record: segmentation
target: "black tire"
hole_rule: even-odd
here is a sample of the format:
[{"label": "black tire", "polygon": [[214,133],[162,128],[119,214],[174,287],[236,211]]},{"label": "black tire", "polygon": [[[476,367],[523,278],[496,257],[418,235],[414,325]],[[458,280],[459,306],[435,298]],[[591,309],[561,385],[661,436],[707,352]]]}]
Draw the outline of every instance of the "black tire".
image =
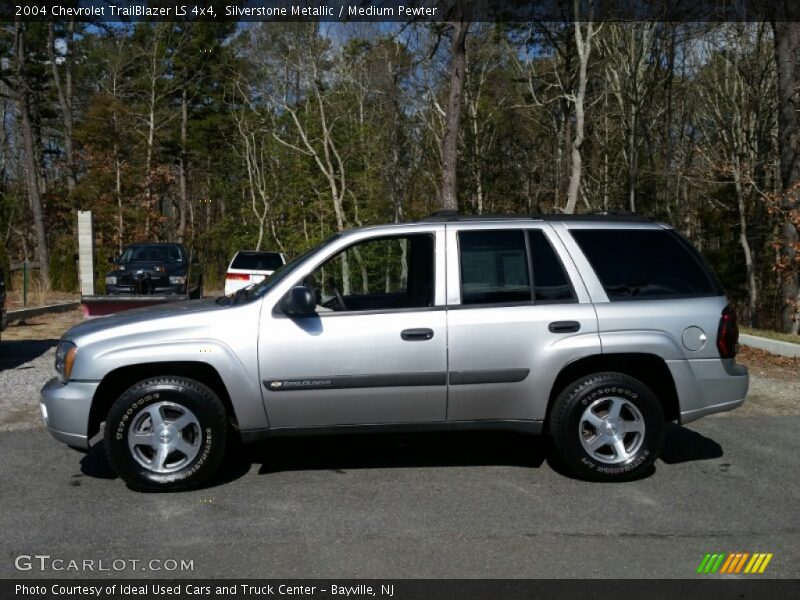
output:
[{"label": "black tire", "polygon": [[202,299],[203,295],[202,280],[200,280],[197,286],[194,291],[190,293],[190,299]]},{"label": "black tire", "polygon": [[567,385],[555,401],[550,414],[549,431],[559,456],[572,473],[582,479],[593,481],[628,481],[648,474],[661,449],[664,429],[664,416],[662,406],[653,392],[640,381],[624,374],[613,372],[590,374]]},{"label": "black tire", "polygon": [[[106,452],[110,465],[129,486],[135,489],[153,491],[176,491],[198,486],[216,471],[225,453],[228,419],[224,405],[210,388],[199,382],[184,377],[172,376],[161,376],[141,381],[127,390],[116,400],[107,416],[104,435]],[[154,444],[134,445],[133,450],[129,445],[129,437],[138,431],[145,437],[152,433]],[[147,466],[148,458],[153,465],[160,461],[163,468],[159,471]],[[160,444],[166,448],[163,458],[156,454]],[[161,429],[155,429],[156,418],[163,419]],[[185,420],[190,422],[181,429],[174,428]],[[190,448],[186,454],[182,448]]]}]

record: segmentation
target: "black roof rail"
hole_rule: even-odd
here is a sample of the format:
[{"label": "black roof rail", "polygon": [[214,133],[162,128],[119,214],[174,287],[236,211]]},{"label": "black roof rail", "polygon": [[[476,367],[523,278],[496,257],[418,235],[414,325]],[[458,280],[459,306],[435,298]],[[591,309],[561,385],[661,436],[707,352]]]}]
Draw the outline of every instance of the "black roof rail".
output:
[{"label": "black roof rail", "polygon": [[651,218],[624,210],[616,211],[605,211],[583,214],[565,214],[561,213],[549,214],[493,214],[471,215],[461,214],[454,210],[449,209],[437,211],[419,220],[419,222],[458,222],[481,221],[518,220],[570,221],[599,221],[652,222]]}]

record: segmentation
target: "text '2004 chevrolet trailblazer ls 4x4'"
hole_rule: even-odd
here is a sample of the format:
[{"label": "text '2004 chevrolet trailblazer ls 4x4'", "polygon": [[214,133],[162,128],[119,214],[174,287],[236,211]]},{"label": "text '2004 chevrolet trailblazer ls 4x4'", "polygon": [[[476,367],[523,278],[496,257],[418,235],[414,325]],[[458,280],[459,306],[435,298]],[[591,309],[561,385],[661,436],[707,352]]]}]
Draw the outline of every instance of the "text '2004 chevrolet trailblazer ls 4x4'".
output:
[{"label": "text '2004 chevrolet trailblazer ls 4x4'", "polygon": [[86,449],[104,424],[104,441],[110,463],[132,488],[176,490],[201,483],[217,469],[231,435],[249,441],[284,432],[305,431],[506,427],[550,434],[563,461],[577,476],[594,480],[626,480],[646,473],[657,458],[666,421],[686,422],[742,405],[748,388],[748,370],[734,362],[739,331],[718,280],[697,251],[672,228],[637,217],[610,216],[499,218],[475,218],[439,215],[416,223],[366,227],[339,234],[280,268],[271,278],[230,296],[134,311],[79,324],[64,335],[57,348],[56,377],[43,387],[41,406],[46,425],[57,440]]}]

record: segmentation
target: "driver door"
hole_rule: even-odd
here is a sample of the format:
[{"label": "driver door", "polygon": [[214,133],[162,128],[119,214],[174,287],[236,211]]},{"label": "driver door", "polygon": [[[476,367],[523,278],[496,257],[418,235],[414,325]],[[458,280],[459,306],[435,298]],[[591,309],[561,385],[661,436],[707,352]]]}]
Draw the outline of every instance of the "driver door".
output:
[{"label": "driver door", "polygon": [[435,301],[438,281],[444,281],[443,251],[440,266],[436,264],[437,230],[432,230],[401,235],[374,237],[352,243],[318,264],[311,274],[296,283],[315,288],[318,302],[316,314],[303,317],[289,317],[278,310],[264,311],[259,339],[259,364],[267,414],[272,428],[300,428],[321,426],[437,422],[446,420],[446,311]]}]

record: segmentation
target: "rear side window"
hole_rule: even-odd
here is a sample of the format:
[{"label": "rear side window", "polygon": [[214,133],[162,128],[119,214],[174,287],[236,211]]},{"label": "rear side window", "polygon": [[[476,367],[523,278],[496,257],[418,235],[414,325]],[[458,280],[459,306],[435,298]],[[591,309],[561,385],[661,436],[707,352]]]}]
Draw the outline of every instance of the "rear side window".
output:
[{"label": "rear side window", "polygon": [[610,300],[627,300],[718,295],[722,293],[714,275],[694,248],[676,233],[670,230],[624,230],[571,230],[572,234],[594,269]]},{"label": "rear side window", "polygon": [[572,302],[577,301],[561,262],[544,234],[541,230],[530,230],[529,235],[533,268],[535,302],[539,304]]},{"label": "rear side window", "polygon": [[461,282],[462,304],[500,304],[531,301],[531,290],[524,232],[520,230],[502,230],[500,231],[463,231],[458,233],[461,267]]},{"label": "rear side window", "polygon": [[273,252],[239,252],[235,257],[230,268],[248,270],[260,270],[273,271],[284,264],[282,258],[279,253]]}]

